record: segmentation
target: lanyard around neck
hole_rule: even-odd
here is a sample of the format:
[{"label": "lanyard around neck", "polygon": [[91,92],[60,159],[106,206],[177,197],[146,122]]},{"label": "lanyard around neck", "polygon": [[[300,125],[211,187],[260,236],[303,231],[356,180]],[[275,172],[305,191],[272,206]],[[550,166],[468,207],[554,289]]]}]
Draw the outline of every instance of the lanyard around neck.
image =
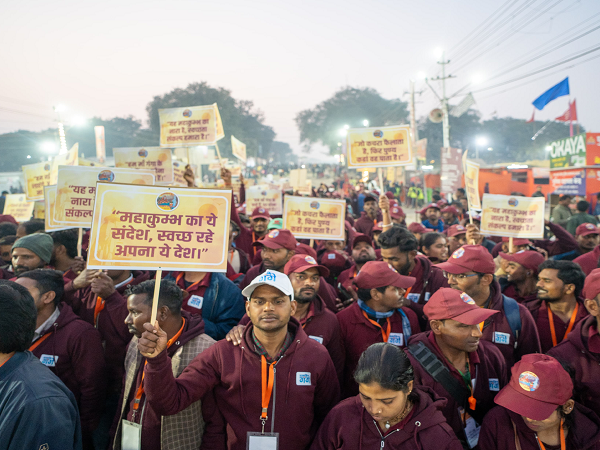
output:
[{"label": "lanyard around neck", "polygon": [[365,318],[371,323],[379,328],[380,328],[382,335],[383,341],[384,343],[388,342],[391,331],[391,323],[389,318],[390,317],[386,318],[387,324],[387,329],[385,332],[384,330],[378,322],[373,320],[368,317],[367,313],[363,310],[362,311],[362,312]]},{"label": "lanyard around neck", "polygon": [[[551,334],[552,339],[553,347],[557,345],[557,341],[556,334],[553,317],[553,314],[548,304],[547,306],[548,317],[549,321]],[[572,330],[575,322],[576,317],[578,312],[579,304],[577,303],[575,308],[572,313],[568,327],[561,341],[562,342]]]},{"label": "lanyard around neck", "polygon": [[274,367],[278,361],[274,361],[273,363],[268,364],[265,356],[261,354],[261,358],[262,402],[262,410],[260,418],[262,422],[264,433],[264,427],[265,423],[268,418],[267,413],[273,389],[275,372]]},{"label": "lanyard around neck", "polygon": [[[561,420],[560,429],[560,442],[561,450],[566,450],[566,440],[565,438],[563,424],[564,426],[564,419]],[[545,446],[542,441],[538,438],[537,433],[536,436],[536,440],[538,444],[540,450],[546,450]]]}]

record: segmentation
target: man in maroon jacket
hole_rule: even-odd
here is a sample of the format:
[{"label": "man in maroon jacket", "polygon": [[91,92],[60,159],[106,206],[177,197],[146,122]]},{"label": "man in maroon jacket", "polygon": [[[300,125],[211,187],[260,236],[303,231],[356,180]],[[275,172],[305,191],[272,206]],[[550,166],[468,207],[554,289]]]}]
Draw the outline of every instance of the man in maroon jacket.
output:
[{"label": "man in maroon jacket", "polygon": [[591,251],[580,256],[573,260],[575,263],[579,264],[585,274],[589,275],[596,267],[597,269],[600,257],[600,245],[599,245]]},{"label": "man in maroon jacket", "polygon": [[37,269],[20,274],[16,282],[29,290],[34,299],[38,314],[34,339],[29,350],[45,365],[58,376],[74,395],[80,411],[84,449],[93,449],[92,433],[98,425],[103,409],[106,391],[106,375],[102,344],[99,332],[90,325],[76,316],[68,305],[61,302],[64,284],[62,272],[46,269]]},{"label": "man in maroon jacket", "polygon": [[499,311],[480,308],[470,296],[453,289],[443,288],[434,293],[423,309],[430,321],[431,331],[415,335],[409,340],[408,354],[415,372],[414,384],[430,387],[440,396],[446,398],[448,402],[442,411],[447,421],[466,448],[474,448],[477,444],[478,432],[484,416],[494,405],[494,396],[507,383],[507,370],[505,361],[499,350],[491,343],[481,339],[482,333],[478,325]]},{"label": "man in maroon jacket", "polygon": [[580,297],[585,281],[585,275],[579,266],[571,261],[558,261],[548,260],[539,266],[539,273],[537,286],[538,294],[538,299],[524,304],[530,311],[536,323],[540,338],[542,352],[545,353],[564,340],[578,323],[586,317],[588,313]]},{"label": "man in maroon jacket", "polygon": [[69,229],[53,232],[51,235],[54,242],[52,257],[49,264],[55,269],[63,272],[66,283],[76,278],[78,274],[77,271],[83,270],[85,264],[82,258],[77,256],[77,251],[78,233],[77,229]]},{"label": "man in maroon jacket", "polygon": [[12,266],[14,271],[14,275],[18,276],[22,273],[39,268],[46,268],[51,259],[53,247],[53,241],[51,236],[43,233],[36,233],[34,234],[25,236],[18,239],[12,246]]},{"label": "man in maroon jacket", "polygon": [[372,229],[378,222],[382,221],[382,216],[378,206],[378,202],[377,197],[373,194],[367,194],[365,197],[363,211],[360,218],[355,221],[354,228],[360,233],[362,233],[372,237]]},{"label": "man in maroon jacket", "polygon": [[[511,367],[526,354],[541,352],[540,342],[536,326],[531,314],[525,306],[518,303],[512,299],[507,299],[500,291],[500,286],[494,277],[495,265],[492,256],[486,248],[480,245],[465,245],[453,253],[447,262],[437,265],[445,271],[451,288],[464,292],[472,298],[479,307],[499,311],[483,322],[482,339],[494,343],[504,356],[507,367]],[[510,307],[514,308],[518,324],[512,324],[506,316],[513,314]],[[510,325],[516,326],[514,331]]]},{"label": "man in maroon jacket", "polygon": [[353,281],[358,297],[358,301],[342,311],[337,315],[340,325],[342,340],[345,351],[345,360],[343,396],[348,397],[358,395],[358,387],[353,377],[359,359],[362,354],[370,345],[380,342],[388,342],[401,347],[405,347],[410,336],[420,332],[418,320],[414,312],[405,306],[404,294],[415,282],[414,278],[399,274],[390,264],[382,261],[371,261],[364,264],[360,272]]},{"label": "man in maroon jacket", "polygon": [[521,303],[537,300],[537,280],[539,267],[545,260],[543,255],[536,251],[530,250],[509,254],[501,252],[500,256],[507,261],[506,269],[507,277],[499,279],[503,294],[516,300]]},{"label": "man in maroon jacket", "polygon": [[575,400],[594,411],[600,411],[600,338],[598,323],[598,317],[600,317],[600,269],[594,269],[585,281],[583,295],[589,316],[579,322],[572,332],[561,343],[549,350],[548,354],[569,366],[574,373],[572,377],[575,383]]},{"label": "man in maroon jacket", "polygon": [[376,253],[373,247],[373,241],[369,236],[362,234],[356,234],[352,242],[352,259],[354,263],[351,267],[341,272],[337,280],[340,285],[347,291],[355,296],[355,292],[352,286],[352,282],[366,262],[377,260]]},{"label": "man in maroon jacket", "polygon": [[333,364],[325,348],[308,337],[298,322],[292,318],[297,306],[293,296],[293,288],[288,277],[280,272],[268,270],[249,285],[242,293],[247,297],[246,311],[252,322],[245,330],[242,344],[236,347],[226,340],[220,341],[196,357],[176,380],[173,376],[170,362],[166,350],[168,341],[166,332],[148,323],[144,324],[145,331],[138,342],[138,349],[148,359],[144,373],[145,392],[149,403],[159,415],[174,415],[210,392],[214,392],[218,407],[227,423],[228,449],[233,450],[246,450],[248,440],[251,448],[262,448],[258,440],[268,440],[269,447],[290,450],[304,450],[310,445],[318,426],[339,399],[339,385]]},{"label": "man in maroon jacket", "polygon": [[424,329],[427,322],[423,315],[423,307],[429,299],[432,293],[443,287],[449,287],[448,283],[441,270],[425,257],[417,256],[418,242],[412,233],[406,229],[397,225],[393,225],[381,234],[379,238],[379,243],[383,260],[391,265],[402,275],[416,278],[414,285],[406,291],[406,297],[411,301],[409,306],[417,315],[422,329]]}]

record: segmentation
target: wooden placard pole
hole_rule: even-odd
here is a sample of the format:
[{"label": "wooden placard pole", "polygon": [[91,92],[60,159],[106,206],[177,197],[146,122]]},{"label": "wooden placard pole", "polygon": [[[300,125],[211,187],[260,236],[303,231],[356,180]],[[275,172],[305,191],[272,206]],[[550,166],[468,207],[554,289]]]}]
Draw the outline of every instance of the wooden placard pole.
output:
[{"label": "wooden placard pole", "polygon": [[509,237],[509,252],[510,254],[514,253],[514,250],[513,237]]},{"label": "wooden placard pole", "polygon": [[220,153],[219,148],[217,143],[215,141],[215,146],[217,154],[221,168],[225,168],[224,167]]},{"label": "wooden placard pole", "polygon": [[77,256],[80,257],[82,256],[82,246],[83,232],[83,228],[81,227],[79,227],[78,231],[77,250]]},{"label": "wooden placard pole", "polygon": [[378,176],[380,187],[380,191],[381,189],[380,195],[383,195],[384,193],[384,189],[382,171],[382,167],[378,168]]},{"label": "wooden placard pole", "polygon": [[154,325],[156,320],[157,314],[159,297],[161,280],[162,276],[162,269],[158,269],[156,272],[155,283],[154,293],[153,297],[151,317],[150,324]]}]

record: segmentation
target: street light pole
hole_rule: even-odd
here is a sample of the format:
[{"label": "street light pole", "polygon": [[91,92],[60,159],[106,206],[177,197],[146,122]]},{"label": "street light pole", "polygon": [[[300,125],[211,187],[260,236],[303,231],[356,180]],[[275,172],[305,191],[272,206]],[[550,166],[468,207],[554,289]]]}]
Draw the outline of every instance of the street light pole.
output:
[{"label": "street light pole", "polygon": [[440,97],[430,84],[427,78],[425,80],[428,85],[432,90],[441,103],[443,115],[442,121],[443,129],[443,148],[450,148],[450,130],[448,112],[448,99],[446,96],[446,92],[445,79],[456,78],[451,75],[446,75],[446,71],[445,67],[450,61],[445,59],[445,52],[441,52],[441,60],[437,62],[442,68],[442,76],[440,77],[432,78],[431,81],[442,81],[442,96]]}]

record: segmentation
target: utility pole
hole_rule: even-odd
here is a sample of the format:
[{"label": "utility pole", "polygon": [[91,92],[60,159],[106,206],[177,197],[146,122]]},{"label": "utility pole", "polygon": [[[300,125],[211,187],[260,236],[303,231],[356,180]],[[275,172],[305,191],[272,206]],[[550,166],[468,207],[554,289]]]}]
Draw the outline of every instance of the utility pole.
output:
[{"label": "utility pole", "polygon": [[442,52],[441,56],[441,60],[437,62],[442,68],[442,75],[431,79],[431,81],[442,81],[442,94],[441,98],[429,83],[430,80],[426,78],[425,80],[427,84],[432,90],[440,102],[441,102],[443,115],[442,121],[443,129],[443,148],[450,148],[450,130],[448,112],[448,99],[446,96],[446,92],[445,79],[456,78],[451,75],[446,75],[446,70],[445,66],[451,61],[445,59],[445,52]]},{"label": "utility pole", "polygon": [[410,124],[413,136],[413,145],[419,140],[418,134],[418,130],[416,124],[415,101],[415,82],[412,80],[410,80]]}]

